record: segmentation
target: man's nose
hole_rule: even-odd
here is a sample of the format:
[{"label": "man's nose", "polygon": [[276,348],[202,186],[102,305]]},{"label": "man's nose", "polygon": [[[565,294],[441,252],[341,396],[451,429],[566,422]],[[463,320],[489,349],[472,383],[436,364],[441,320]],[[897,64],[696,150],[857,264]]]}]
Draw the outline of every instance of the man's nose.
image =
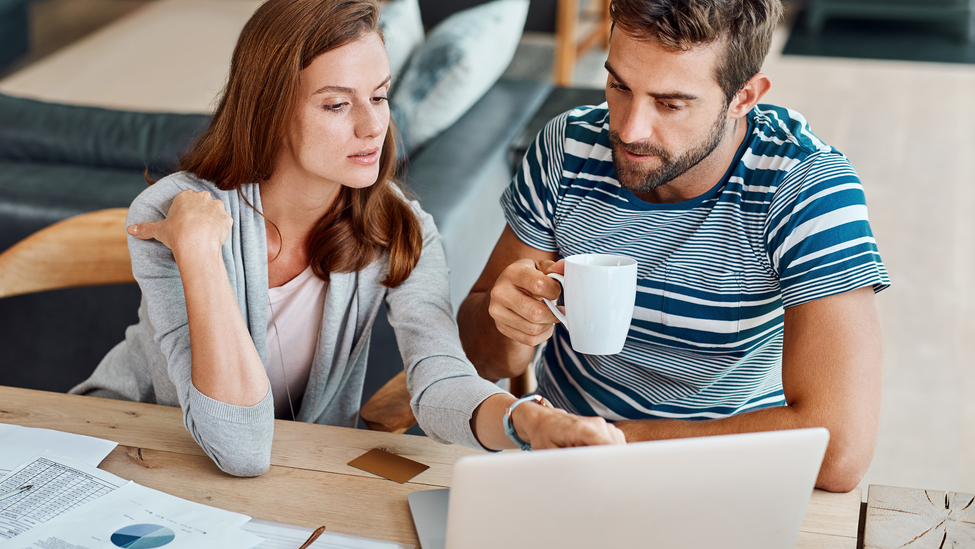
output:
[{"label": "man's nose", "polygon": [[624,143],[634,143],[648,141],[652,136],[654,132],[653,128],[654,120],[653,114],[643,101],[631,101],[625,109],[617,131],[620,138]]}]

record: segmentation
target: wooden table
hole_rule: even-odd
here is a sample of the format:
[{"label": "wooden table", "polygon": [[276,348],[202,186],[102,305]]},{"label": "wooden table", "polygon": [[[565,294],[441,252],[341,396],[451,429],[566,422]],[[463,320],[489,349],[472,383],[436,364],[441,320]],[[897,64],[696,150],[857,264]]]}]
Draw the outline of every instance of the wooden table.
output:
[{"label": "wooden table", "polygon": [[[180,410],[169,407],[4,387],[0,387],[0,422],[53,429],[117,441],[119,445],[99,467],[121,477],[193,501],[263,519],[313,527],[325,524],[332,531],[419,545],[405,496],[411,491],[449,486],[451,465],[457,458],[477,452],[459,446],[438,444],[429,438],[281,421],[276,422],[270,470],[260,477],[247,479],[233,478],[221,472],[184,429]],[[855,549],[861,496],[859,489],[847,494],[831,494],[817,490],[813,493],[796,547],[806,549]],[[376,446],[431,466],[428,470],[402,485],[346,465],[351,460]]]}]

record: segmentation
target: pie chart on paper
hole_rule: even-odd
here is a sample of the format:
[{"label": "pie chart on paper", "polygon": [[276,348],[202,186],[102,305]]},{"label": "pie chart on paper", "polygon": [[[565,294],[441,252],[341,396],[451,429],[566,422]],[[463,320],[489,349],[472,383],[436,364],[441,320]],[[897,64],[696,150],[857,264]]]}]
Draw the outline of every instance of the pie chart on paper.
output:
[{"label": "pie chart on paper", "polygon": [[111,535],[110,540],[117,547],[129,549],[153,549],[167,545],[175,539],[175,533],[170,529],[161,525],[151,524],[137,524],[121,528]]}]

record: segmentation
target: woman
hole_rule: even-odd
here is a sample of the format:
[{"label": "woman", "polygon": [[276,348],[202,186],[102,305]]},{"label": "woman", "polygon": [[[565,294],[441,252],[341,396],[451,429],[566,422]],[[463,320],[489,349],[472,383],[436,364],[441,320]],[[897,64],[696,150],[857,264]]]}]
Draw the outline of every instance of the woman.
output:
[{"label": "woman", "polygon": [[[361,398],[369,336],[375,316],[385,300],[406,365],[413,410],[426,433],[438,440],[497,450],[516,445],[503,428],[502,416],[515,399],[479,377],[462,352],[448,299],[447,269],[433,219],[404,197],[390,180],[395,153],[386,95],[390,85],[389,66],[378,25],[378,5],[372,0],[271,0],[262,5],[245,26],[234,51],[228,83],[208,130],[181,160],[180,172],[160,180],[141,194],[129,209],[130,256],[143,294],[139,324],[128,329],[125,340],[107,355],[91,377],[72,392],[182,406],[186,428],[221,469],[238,476],[260,475],[269,466],[274,417],[354,427]],[[624,441],[618,430],[597,418],[578,418],[540,406],[517,406],[510,416],[517,434],[538,448]]]}]

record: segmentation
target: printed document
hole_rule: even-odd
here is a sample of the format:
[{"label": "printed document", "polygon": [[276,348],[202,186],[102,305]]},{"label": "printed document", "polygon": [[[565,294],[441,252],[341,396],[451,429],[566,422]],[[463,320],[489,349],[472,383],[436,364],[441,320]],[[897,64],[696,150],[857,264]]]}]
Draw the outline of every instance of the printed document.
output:
[{"label": "printed document", "polygon": [[[254,549],[297,549],[304,543],[313,531],[313,529],[294,525],[254,519],[243,525],[242,529],[260,536],[264,541]],[[330,532],[326,530],[317,540],[310,545],[308,549],[414,549],[413,545],[404,544]]]},{"label": "printed document", "polygon": [[117,442],[48,429],[32,428],[8,424],[0,424],[0,479],[26,461],[46,451],[65,456],[86,464],[95,467],[117,446]]},{"label": "printed document", "polygon": [[225,548],[248,549],[260,544],[263,539],[239,528],[249,517],[189,501],[130,482],[99,498],[97,502],[80,506],[39,527],[0,543],[1,549],[99,549],[109,547],[118,547],[132,549],[152,549],[167,546],[182,549],[202,549]]},{"label": "printed document", "polygon": [[0,500],[0,547],[4,540],[24,533],[39,525],[43,525],[72,509],[110,493],[127,481],[110,473],[82,463],[47,452],[36,458],[25,463],[0,480],[0,495],[12,492],[23,486],[32,485],[31,489],[17,495]]}]

